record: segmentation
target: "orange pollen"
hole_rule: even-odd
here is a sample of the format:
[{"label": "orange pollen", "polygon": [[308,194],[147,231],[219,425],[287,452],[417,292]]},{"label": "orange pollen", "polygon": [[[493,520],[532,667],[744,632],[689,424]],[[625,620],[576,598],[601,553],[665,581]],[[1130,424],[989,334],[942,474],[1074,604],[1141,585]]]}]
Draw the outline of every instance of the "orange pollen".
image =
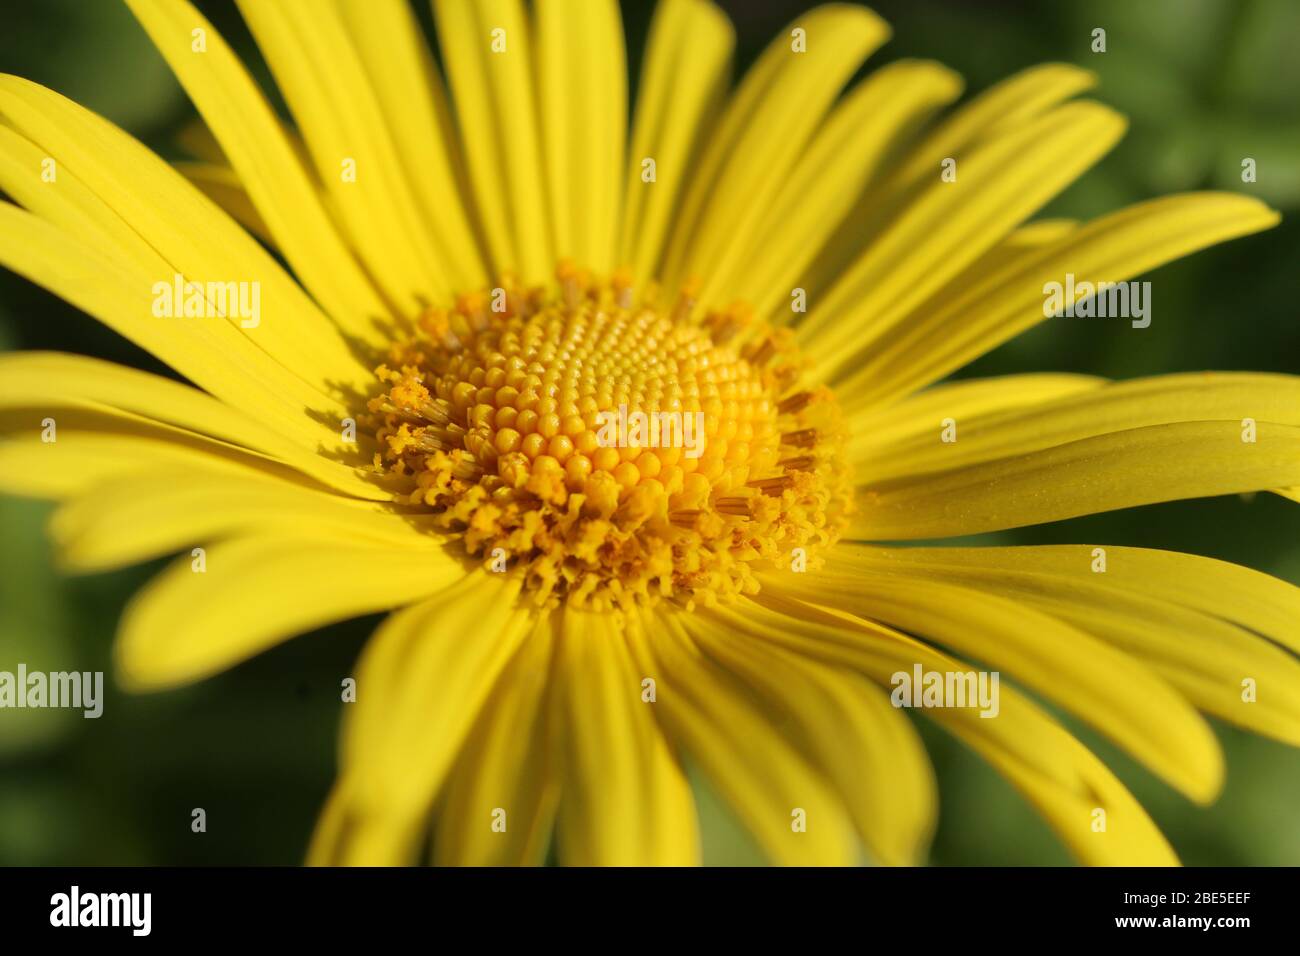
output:
[{"label": "orange pollen", "polygon": [[428,509],[438,530],[460,537],[466,551],[497,572],[522,574],[526,588],[541,607],[564,603],[597,610],[630,607],[667,599],[689,607],[757,591],[755,571],[833,542],[848,522],[852,498],[839,410],[828,388],[799,388],[803,365],[789,332],[767,330],[742,303],[694,321],[694,286],[662,309],[652,293],[638,301],[629,273],[618,272],[606,283],[565,262],[552,286],[524,289],[514,285],[460,296],[452,309],[429,309],[417,319],[418,335],[393,345],[388,363],[375,370],[380,385],[364,419],[379,441],[375,468],[397,480],[401,502]]}]

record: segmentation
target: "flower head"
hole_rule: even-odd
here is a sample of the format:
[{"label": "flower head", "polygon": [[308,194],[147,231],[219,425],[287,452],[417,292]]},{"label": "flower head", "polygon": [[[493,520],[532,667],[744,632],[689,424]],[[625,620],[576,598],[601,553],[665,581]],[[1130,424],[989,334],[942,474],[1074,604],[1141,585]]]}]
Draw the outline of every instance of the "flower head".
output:
[{"label": "flower head", "polygon": [[1125,123],[1103,104],[1076,99],[1093,77],[1063,63],[1027,70],[946,113],[962,83],[937,63],[903,60],[847,85],[889,30],[866,8],[829,4],[799,17],[730,90],[731,27],[707,0],[662,0],[655,13],[630,125],[623,35],[615,1],[434,0],[441,68],[432,60],[412,10],[400,0],[240,2],[293,121],[282,120],[215,29],[187,0],[128,0],[206,122],[189,140],[199,160],[171,166],[106,121],[28,80],[0,77],[0,260],[166,361],[193,386],[79,356],[22,353],[2,357],[7,440],[0,447],[0,487],[61,501],[51,531],[67,566],[94,571],[183,551],[128,607],[117,646],[120,679],[142,689],[196,681],[318,624],[391,608],[360,662],[343,732],[339,776],[309,851],[313,862],[399,863],[431,858],[455,863],[540,863],[552,842],[564,863],[693,863],[701,856],[689,769],[707,780],[776,862],[917,862],[934,826],[935,781],[906,706],[941,725],[994,764],[1084,862],[1173,862],[1173,851],[1125,788],[1030,692],[1094,727],[1192,800],[1211,801],[1222,785],[1222,755],[1202,712],[1293,743],[1300,742],[1300,590],[1245,568],[1181,553],[1091,545],[1028,548],[886,545],[969,535],[1172,499],[1300,487],[1300,384],[1290,376],[1188,374],[1118,383],[1068,373],[934,383],[1046,316],[1044,286],[1071,275],[1065,308],[1113,284],[1204,246],[1270,227],[1278,217],[1250,197],[1204,193],[1156,199],[1085,223],[1030,218],[1115,144]]}]

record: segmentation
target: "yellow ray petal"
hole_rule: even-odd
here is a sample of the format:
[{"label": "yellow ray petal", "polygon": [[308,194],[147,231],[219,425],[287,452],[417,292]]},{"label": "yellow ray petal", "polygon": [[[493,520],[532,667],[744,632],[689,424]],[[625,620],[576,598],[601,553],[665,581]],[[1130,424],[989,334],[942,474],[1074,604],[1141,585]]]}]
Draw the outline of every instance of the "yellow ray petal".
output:
[{"label": "yellow ray petal", "polygon": [[1222,759],[1214,734],[1184,698],[1139,661],[1078,630],[1021,603],[917,574],[906,565],[866,564],[860,553],[846,559],[846,549],[836,549],[818,573],[765,579],[765,585],[794,591],[799,597],[867,619],[882,622],[951,649],[1033,689],[1095,726],[1181,792],[1204,803],[1216,796],[1222,782]]},{"label": "yellow ray petal", "polygon": [[110,419],[115,417],[160,422],[268,455],[330,486],[365,498],[384,499],[391,497],[375,481],[358,473],[355,466],[369,461],[374,449],[366,441],[351,448],[343,447],[341,433],[325,458],[323,447],[303,448],[304,443],[285,437],[226,404],[191,387],[159,376],[85,356],[45,352],[23,352],[0,355],[0,409],[30,409],[43,411],[32,424],[45,415],[53,415],[58,422],[60,409],[73,408],[94,411]]},{"label": "yellow ray petal", "polygon": [[417,863],[421,836],[419,824],[407,820],[366,813],[358,795],[362,785],[356,775],[341,772],[332,786],[318,817],[306,854],[305,865],[314,867],[367,866],[410,866]]},{"label": "yellow ray petal", "polygon": [[884,67],[872,74],[837,104],[789,174],[758,229],[751,236],[742,263],[727,276],[724,285],[731,296],[749,302],[760,316],[774,314],[774,321],[783,322],[793,317],[787,300],[793,288],[800,286],[805,270],[900,140],[911,134],[937,109],[959,96],[963,82],[957,74],[934,62],[903,60]]},{"label": "yellow ray petal", "polygon": [[94,194],[71,170],[54,167],[55,184],[42,181],[43,164],[51,160],[46,151],[19,133],[0,122],[0,190],[21,206],[64,232],[93,245],[101,255],[114,260],[127,270],[142,268],[154,273],[165,267],[165,263],[132,228]]},{"label": "yellow ray petal", "polygon": [[[1001,687],[999,718],[984,720],[974,708],[929,709],[923,712],[979,753],[1015,787],[1044,818],[1075,857],[1089,865],[1177,865],[1176,856],[1147,814],[1109,770],[1085,747],[1031,701],[1010,687]],[[893,675],[919,664],[929,671],[967,671],[971,666],[940,653],[882,625],[827,610],[765,590],[756,597],[759,605],[743,604],[737,608],[763,630],[766,639],[804,655],[857,668],[882,686],[891,686]],[[1098,809],[1106,812],[1106,830],[1098,833],[1092,826]]]},{"label": "yellow ray petal", "polygon": [[275,238],[256,207],[237,174],[228,166],[197,162],[175,162],[172,166],[191,183],[253,235],[272,248],[276,247]]},{"label": "yellow ray petal", "polygon": [[895,178],[898,183],[911,182],[930,176],[940,159],[966,151],[971,144],[1032,120],[1061,103],[1094,87],[1097,81],[1096,75],[1090,71],[1068,63],[1047,63],[1028,68],[1001,81],[973,98],[934,129],[899,167]]},{"label": "yellow ray petal", "polygon": [[893,448],[936,437],[945,417],[963,424],[961,435],[965,437],[964,423],[977,416],[1046,403],[1066,396],[1096,393],[1107,381],[1098,377],[1065,373],[1031,373],[990,378],[962,380],[928,389],[893,405],[880,408],[867,408],[854,415],[846,416],[850,435],[848,451],[859,478],[881,474],[895,465],[890,456]]},{"label": "yellow ray petal", "polygon": [[[1148,661],[1199,708],[1231,722],[1290,743],[1300,743],[1300,665],[1291,655],[1248,631],[1247,627],[1293,650],[1300,649],[1300,588],[1243,567],[1196,556],[1142,549],[1081,546],[1064,547],[852,549],[872,563],[900,564],[919,573],[1000,593],[1031,604]],[[1248,678],[1256,684],[1257,699],[1243,696],[1243,681]],[[1104,573],[1096,571],[1099,553],[1106,561]]]},{"label": "yellow ray petal", "polygon": [[[214,165],[229,166],[229,161],[212,131],[202,119],[195,119],[183,125],[176,133],[174,137],[175,144],[196,160]],[[293,137],[286,129],[286,135]]]},{"label": "yellow ray petal", "polygon": [[55,352],[29,351],[0,354],[0,407],[55,405],[108,406],[264,451],[277,452],[294,447],[288,440],[257,422],[251,422],[228,405],[188,385],[161,376],[89,356]]},{"label": "yellow ray petal", "polygon": [[241,317],[230,313],[224,321],[255,346],[313,386],[323,388],[328,381],[353,384],[367,376],[368,370],[349,350],[342,336],[283,268],[252,237],[159,157],[115,126],[56,93],[18,77],[0,75],[0,113],[17,130],[45,150],[61,168],[69,170],[159,253],[168,269],[149,276],[149,282],[170,282],[175,274],[200,283],[257,283],[261,314],[255,326],[241,326]]},{"label": "yellow ray petal", "polygon": [[307,866],[410,866],[418,862],[425,822],[423,815],[371,813],[364,801],[365,781],[356,773],[340,771],[318,819],[306,856]]},{"label": "yellow ray petal", "polygon": [[996,750],[982,751],[983,756],[1016,786],[1055,831],[1070,852],[1085,865],[1128,867],[1177,866],[1179,861],[1173,849],[1138,801],[1092,752],[1067,732],[1061,730],[1059,746],[1076,762],[1083,785],[1079,790],[1065,791],[1054,781],[1018,764]]},{"label": "yellow ray petal", "polygon": [[[890,348],[892,343],[908,335],[913,323],[920,321],[931,312],[943,308],[955,297],[964,296],[971,286],[983,283],[988,275],[1001,271],[1013,264],[1020,264],[1049,247],[1061,243],[1079,229],[1078,221],[1066,219],[1041,219],[1019,227],[985,251],[932,294],[926,303],[916,308],[906,322],[893,324],[854,351],[854,361],[869,361],[876,351]],[[891,370],[878,373],[869,383],[853,369],[836,376],[836,387],[845,408],[852,411],[875,411],[889,404],[863,402],[858,397],[859,391],[875,384]],[[855,389],[851,392],[841,382],[851,377]],[[898,401],[899,395],[891,395],[889,400]]]},{"label": "yellow ray petal", "polygon": [[467,206],[468,195],[462,188],[462,159],[458,153],[444,87],[411,6],[406,0],[336,0],[373,88],[414,195],[419,200],[422,223],[435,235],[441,263],[456,291],[482,288],[489,278]]},{"label": "yellow ray petal", "polygon": [[239,538],[206,546],[205,572],[194,571],[195,558],[187,554],[160,574],[132,599],[123,614],[114,653],[120,682],[133,689],[159,689],[188,683],[224,670],[296,634],[330,623],[415,601],[464,575],[462,565],[437,550],[349,543],[341,538],[276,535]]},{"label": "yellow ray petal", "polygon": [[1020,600],[1098,636],[1147,663],[1199,709],[1234,724],[1293,745],[1300,745],[1300,664],[1286,652],[1227,622],[1134,594],[1117,593],[1097,585],[1079,586],[1075,579],[1048,579],[1007,572],[952,572],[945,570],[944,574]]},{"label": "yellow ray petal", "polygon": [[624,633],[608,618],[582,612],[565,611],[556,689],[564,716],[562,728],[565,773],[557,836],[561,861],[576,865],[695,865],[701,860],[695,804],[685,775],[656,720],[656,704],[643,700],[643,679],[630,654],[629,643],[654,640],[643,634]]},{"label": "yellow ray petal", "polygon": [[[723,668],[707,658],[683,630],[678,615],[647,612],[644,622],[651,639],[631,644],[640,671],[657,682],[655,712],[671,737],[712,782],[716,791],[729,803],[769,858],[782,865],[846,865],[855,861],[853,825],[834,790],[783,737],[768,712],[757,706]],[[802,811],[807,831],[796,831],[797,811]]]},{"label": "yellow ray petal", "polygon": [[130,419],[105,420],[104,416],[79,409],[60,411],[56,420],[57,442],[43,442],[42,412],[26,409],[0,412],[0,430],[6,437],[0,441],[0,492],[42,499],[62,500],[91,492],[99,483],[130,475],[145,475],[156,469],[175,467],[246,477],[268,471],[285,480],[303,480],[280,464],[163,426]]},{"label": "yellow ray petal", "polygon": [[102,255],[98,250],[42,220],[5,203],[0,203],[0,263],[76,306],[155,355],[212,394],[285,436],[304,444],[331,443],[338,432],[323,420],[339,422],[349,414],[347,407],[317,391],[274,360],[231,323],[220,319],[155,318],[153,312],[155,299],[151,276]]},{"label": "yellow ray petal", "polygon": [[[390,617],[367,645],[356,670],[357,702],[349,708],[342,734],[341,776],[356,782],[349,794],[347,841],[334,849],[322,847],[312,852],[352,862],[396,862],[401,855],[413,852],[447,774],[505,666],[511,661],[535,624],[535,612],[518,604],[518,580],[480,571],[438,583],[446,589],[423,602]],[[368,860],[362,851],[373,843],[392,855]]]},{"label": "yellow ray petal", "polygon": [[477,205],[495,273],[513,272],[528,283],[550,280],[554,268],[552,238],[542,171],[543,163],[533,82],[532,43],[527,13],[520,0],[481,0],[472,4],[457,0],[433,0],[439,40],[452,92],[456,118],[462,137]]},{"label": "yellow ray petal", "polygon": [[[910,432],[905,438],[888,441],[878,451],[880,460],[867,466],[858,478],[873,483],[897,477],[949,469],[1040,450],[1082,439],[1142,427],[1189,421],[1222,421],[1236,423],[1239,435],[1244,418],[1300,426],[1300,377],[1272,374],[1204,372],[1151,377],[1107,384],[1057,397],[1046,395],[1040,404],[1025,403],[1014,406],[981,410],[953,405],[945,409],[941,401],[925,402],[920,409],[907,402],[892,407],[886,416]],[[937,442],[940,421],[952,417],[956,423],[958,441],[949,443]],[[1015,387],[1018,376],[1006,380],[1008,390]],[[855,429],[864,426],[861,417],[854,422]]]},{"label": "yellow ray petal", "polygon": [[[240,184],[263,227],[312,295],[347,332],[375,343],[374,320],[391,317],[388,309],[338,233],[280,121],[240,61],[214,27],[186,0],[128,0],[130,6],[189,94],[226,159],[221,165],[233,168],[232,181],[223,183],[213,176],[211,167],[181,167],[186,176],[247,226],[250,218],[240,204],[233,210],[226,202],[238,200]],[[197,55],[192,48],[194,29],[205,30],[205,52]]]},{"label": "yellow ray petal", "polygon": [[798,327],[799,340],[817,350],[816,376],[828,377],[853,354],[852,348],[904,318],[930,294],[989,249],[1103,156],[1123,134],[1125,120],[1111,110],[1093,102],[1067,103],[1040,118],[985,141],[958,158],[956,181],[942,181],[936,168],[931,180],[882,233],[868,245],[858,262],[813,306],[805,322]]},{"label": "yellow ray petal", "polygon": [[760,640],[745,628],[746,618],[723,609],[704,617],[686,616],[683,623],[701,649],[760,695],[771,714],[794,734],[796,745],[836,787],[863,841],[876,860],[887,865],[910,865],[919,862],[932,834],[937,810],[934,776],[921,741],[910,723],[888,702],[887,696],[852,672],[831,667]]},{"label": "yellow ray petal", "polygon": [[[319,459],[307,458],[303,464],[292,466],[275,457],[238,447],[133,414],[99,408],[66,405],[44,409],[27,405],[0,409],[0,490],[23,496],[60,500],[88,491],[104,480],[178,465],[195,470],[256,478],[266,475],[315,491],[329,491],[346,495],[349,500],[391,501],[392,493]],[[45,422],[50,422],[57,441],[45,439]],[[325,467],[309,467],[313,461]]]},{"label": "yellow ray petal", "polygon": [[438,804],[432,861],[437,865],[539,865],[545,857],[560,791],[556,752],[559,729],[553,715],[554,659],[557,627],[549,615],[539,615],[536,625],[505,669],[462,749]]},{"label": "yellow ray petal", "polygon": [[[1151,666],[1202,711],[1289,743],[1300,743],[1300,663],[1278,647],[1227,620],[1159,595],[1162,587],[1156,575],[1134,579],[1134,568],[1096,573],[1097,553],[1090,548],[918,548],[896,549],[846,549],[855,568],[866,574],[883,569],[994,593],[1034,607],[1114,645]],[[1300,607],[1300,589],[1259,574],[1260,582],[1249,578],[1244,593],[1261,594]],[[1244,678],[1269,691],[1252,700],[1243,700]],[[1232,577],[1225,573],[1199,574],[1206,583]],[[1050,550],[1074,562],[1068,567],[1042,553]],[[1297,618],[1281,634],[1295,642]],[[1220,598],[1213,598],[1220,610],[1231,611]],[[1248,576],[1254,572],[1224,564]],[[1122,575],[1129,575],[1125,586],[1118,585]],[[1044,564],[1031,563],[1038,556]]]},{"label": "yellow ray petal", "polygon": [[[1151,549],[1106,545],[1106,585],[1158,598],[1238,623],[1300,654],[1300,587],[1244,566],[1192,554]],[[933,553],[951,564],[990,564],[1014,570],[1035,570],[1053,574],[1076,574],[1081,567],[1090,570],[1095,558],[1091,544],[1054,546],[942,549],[916,549],[917,554]]]},{"label": "yellow ray petal", "polygon": [[1253,198],[1223,193],[1203,193],[1171,196],[1135,205],[1089,222],[1036,253],[1012,258],[977,281],[932,299],[878,341],[859,342],[859,366],[837,383],[837,393],[852,407],[883,401],[933,382],[1044,319],[1045,283],[1064,282],[1068,272],[1085,281],[1122,281],[1207,246],[1272,227],[1280,220],[1277,214]]},{"label": "yellow ray petal", "polygon": [[1026,251],[1043,248],[1064,238],[1079,228],[1078,220],[1058,218],[1047,218],[1033,221],[1018,228],[985,254],[980,261],[987,267],[1007,261]]},{"label": "yellow ray petal", "polygon": [[1289,486],[1300,481],[1300,427],[1259,421],[1256,443],[1243,442],[1240,421],[1168,423],[1095,436],[1050,448],[960,468],[863,487],[859,492],[860,512],[850,533],[860,540],[903,540],[957,536],[1024,526],[1153,503]]},{"label": "yellow ray petal", "polygon": [[[46,183],[40,174],[49,158],[44,150],[14,130],[0,123],[0,192],[6,193],[24,208],[72,235],[91,240],[99,253],[121,262],[126,269],[143,268],[149,274],[167,273],[167,264],[135,230],[85,185],[71,170],[54,167],[55,181]],[[273,238],[244,190],[243,185],[222,159],[217,162],[187,162],[174,164],[175,169],[248,230],[268,243],[273,243]]]},{"label": "yellow ray petal", "polygon": [[625,162],[624,145],[627,134],[627,73],[621,17],[616,0],[589,0],[580,4],[544,3],[536,5],[538,92],[556,254],[606,275],[614,268],[621,185]]},{"label": "yellow ray petal", "polygon": [[162,467],[114,481],[96,483],[92,490],[65,503],[55,514],[49,527],[59,562],[66,569],[82,572],[109,570],[240,534],[284,533],[289,536],[333,535],[345,541],[423,550],[437,549],[442,541],[425,518],[395,514],[374,504],[358,502],[284,481],[271,475],[230,475],[176,467]]},{"label": "yellow ray petal", "polygon": [[[230,167],[230,162],[207,124],[200,118],[183,125],[174,138],[175,144],[198,161],[216,165]],[[281,136],[298,161],[298,166],[309,179],[312,186],[317,190],[319,200],[329,211],[329,197],[321,190],[319,182],[314,178],[314,170],[309,150],[295,129],[277,116]],[[337,217],[330,215],[335,220],[337,230]]]},{"label": "yellow ray petal", "polygon": [[[728,82],[735,34],[727,17],[709,0],[660,0],[652,20],[638,90],[638,98],[633,127],[621,234],[619,263],[629,265],[638,281],[646,281],[657,276],[666,235],[689,180],[696,159],[703,149]],[[654,181],[643,179],[643,164],[648,158],[655,162]]]},{"label": "yellow ray petal", "polygon": [[[706,304],[727,293],[717,284],[745,254],[747,238],[761,222],[821,120],[861,62],[889,37],[888,25],[863,7],[828,5],[814,9],[791,23],[789,31],[778,36],[753,68],[729,108],[693,181],[669,247],[665,278],[670,289],[694,273],[705,283],[699,298]],[[795,31],[803,31],[804,52],[798,51]]]},{"label": "yellow ray petal", "polygon": [[919,189],[932,182],[943,160],[966,154],[975,144],[1029,122],[1065,100],[1096,85],[1096,76],[1091,72],[1069,64],[1051,63],[1031,67],[990,87],[953,112],[910,148],[880,186],[862,195],[809,270],[805,281],[811,293],[819,293],[833,284],[896,213],[914,199]]},{"label": "yellow ray petal", "polygon": [[423,303],[445,300],[455,291],[426,225],[418,213],[416,200],[380,107],[336,4],[294,0],[267,4],[240,0],[239,6],[303,134],[320,178],[334,201],[356,251],[393,302],[408,317],[418,311]]}]

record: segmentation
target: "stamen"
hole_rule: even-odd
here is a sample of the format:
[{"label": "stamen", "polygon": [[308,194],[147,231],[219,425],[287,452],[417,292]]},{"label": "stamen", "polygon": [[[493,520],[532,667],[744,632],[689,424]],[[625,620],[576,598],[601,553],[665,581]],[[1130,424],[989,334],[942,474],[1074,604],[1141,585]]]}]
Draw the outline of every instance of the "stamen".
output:
[{"label": "stamen", "polygon": [[783,459],[777,462],[778,466],[793,471],[805,471],[813,469],[816,464],[816,460],[814,456],[801,456],[797,457]]},{"label": "stamen", "polygon": [[752,364],[761,366],[767,363],[776,353],[776,345],[773,337],[769,336],[761,341],[757,346],[752,349],[747,357]]},{"label": "stamen", "polygon": [[802,391],[781,400],[777,405],[777,411],[781,414],[794,414],[806,408],[813,398],[813,393],[810,391]]},{"label": "stamen", "polygon": [[793,485],[794,481],[791,476],[784,475],[774,477],[754,480],[747,483],[748,486],[758,489],[768,494],[777,494]]}]

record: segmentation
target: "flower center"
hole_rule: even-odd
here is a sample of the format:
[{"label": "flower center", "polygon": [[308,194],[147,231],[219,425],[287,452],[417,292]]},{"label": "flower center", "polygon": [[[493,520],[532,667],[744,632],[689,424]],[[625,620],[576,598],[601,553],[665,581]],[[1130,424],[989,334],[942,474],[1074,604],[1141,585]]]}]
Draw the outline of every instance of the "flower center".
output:
[{"label": "flower center", "polygon": [[553,287],[522,290],[514,285],[461,297],[453,309],[429,309],[418,319],[419,333],[393,347],[389,363],[375,370],[384,390],[368,404],[379,447],[374,467],[402,481],[401,501],[430,509],[439,528],[462,537],[465,549],[495,571],[520,571],[540,606],[563,602],[599,610],[668,598],[688,606],[758,589],[752,573],[758,562],[777,562],[802,571],[812,549],[834,541],[846,523],[851,496],[837,407],[828,389],[799,389],[801,362],[787,332],[759,328],[739,306],[693,321],[689,293],[668,310],[659,309],[653,290],[639,301],[623,276],[601,283],[564,264]]}]

